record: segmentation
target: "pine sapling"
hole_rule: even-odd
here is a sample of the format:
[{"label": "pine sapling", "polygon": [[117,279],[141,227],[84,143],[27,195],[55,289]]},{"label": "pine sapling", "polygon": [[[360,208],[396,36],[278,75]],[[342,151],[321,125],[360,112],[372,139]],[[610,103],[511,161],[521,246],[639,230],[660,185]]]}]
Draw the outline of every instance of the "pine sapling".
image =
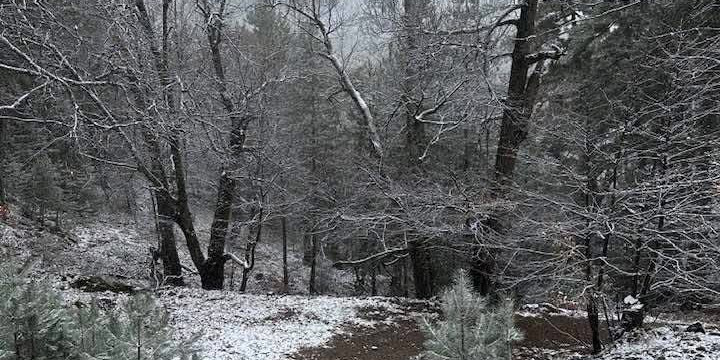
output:
[{"label": "pine sapling", "polygon": [[473,291],[468,275],[464,271],[460,271],[455,277],[453,286],[444,291],[441,297],[441,307],[444,318],[433,324],[428,318],[423,318],[423,328],[427,338],[425,345],[427,350],[425,354],[426,358],[436,360],[511,360],[512,343],[522,339],[522,335],[515,326],[513,320],[514,305],[510,299],[506,299],[493,306],[489,305],[485,299]]}]

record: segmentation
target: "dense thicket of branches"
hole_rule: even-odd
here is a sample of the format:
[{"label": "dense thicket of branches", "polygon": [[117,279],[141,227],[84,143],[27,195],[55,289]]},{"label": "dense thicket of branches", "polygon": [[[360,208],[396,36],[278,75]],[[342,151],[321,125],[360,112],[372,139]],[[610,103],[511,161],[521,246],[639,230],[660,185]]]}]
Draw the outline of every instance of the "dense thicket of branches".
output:
[{"label": "dense thicket of branches", "polygon": [[[597,332],[601,313],[629,294],[640,300],[646,310],[669,301],[704,302],[718,295],[718,209],[720,110],[720,8],[712,0],[607,2],[565,1],[357,1],[287,0],[246,2],[225,0],[29,1],[1,0],[0,15],[0,203],[18,204],[28,216],[60,226],[61,217],[98,210],[108,203],[122,204],[106,210],[131,212],[148,221],[156,221],[159,239],[155,256],[162,261],[165,283],[184,283],[177,247],[187,248],[204,289],[222,289],[228,260],[243,267],[243,289],[253,268],[256,244],[279,228],[301,243],[311,270],[310,292],[320,291],[315,281],[322,256],[356,275],[359,285],[384,281],[395,295],[434,296],[458,267],[468,268],[478,291],[486,295],[509,290],[531,298],[548,295],[548,288],[570,294],[587,308],[591,327]],[[628,330],[638,323],[628,311],[623,322]]]}]

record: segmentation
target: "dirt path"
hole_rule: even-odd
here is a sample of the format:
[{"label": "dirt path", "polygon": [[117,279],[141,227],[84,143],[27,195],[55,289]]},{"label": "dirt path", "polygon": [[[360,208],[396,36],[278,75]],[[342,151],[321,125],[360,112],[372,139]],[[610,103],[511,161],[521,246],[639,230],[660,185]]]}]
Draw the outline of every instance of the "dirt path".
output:
[{"label": "dirt path", "polygon": [[[423,350],[424,335],[416,321],[410,318],[396,320],[392,318],[398,314],[384,313],[379,308],[372,311],[361,311],[360,316],[369,320],[388,319],[393,321],[386,323],[382,323],[372,328],[362,327],[346,327],[343,333],[335,336],[325,347],[303,349],[290,357],[296,360],[407,360],[416,359]],[[582,318],[558,315],[544,315],[540,316],[516,316],[516,322],[525,335],[525,340],[515,345],[514,358],[522,360],[556,360],[566,355],[578,353],[582,354],[587,352],[590,335],[586,320]],[[607,332],[603,331],[603,336],[607,337]]]},{"label": "dirt path", "polygon": [[346,328],[344,334],[336,335],[325,348],[304,349],[291,356],[292,359],[303,360],[375,360],[379,359],[388,360],[407,360],[413,358],[421,353],[424,339],[423,335],[419,330],[417,324],[414,320],[403,320],[391,325],[382,324],[372,328]]},{"label": "dirt path", "polygon": [[403,312],[392,312],[385,308],[379,307],[367,307],[358,309],[358,317],[376,324],[372,327],[356,326],[345,327],[340,334],[334,336],[325,347],[303,349],[294,354],[289,358],[299,360],[406,360],[416,358],[423,350],[424,335],[420,329],[418,322],[423,314],[437,314],[439,310],[435,304],[420,301],[398,300],[394,302]]}]

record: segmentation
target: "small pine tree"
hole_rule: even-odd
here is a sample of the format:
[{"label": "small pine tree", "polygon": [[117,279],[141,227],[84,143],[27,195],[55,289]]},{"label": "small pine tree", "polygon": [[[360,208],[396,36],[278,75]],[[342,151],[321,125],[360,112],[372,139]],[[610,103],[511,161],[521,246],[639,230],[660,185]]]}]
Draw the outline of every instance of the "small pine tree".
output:
[{"label": "small pine tree", "polygon": [[154,299],[148,294],[137,295],[129,299],[124,307],[110,313],[103,312],[95,303],[70,311],[64,307],[57,293],[41,282],[27,280],[6,269],[0,269],[0,360],[46,360],[55,359],[78,360],[176,360],[199,359],[199,350],[195,345],[199,335],[182,342],[174,341],[167,313],[155,303]]},{"label": "small pine tree", "polygon": [[85,359],[90,359],[101,358],[108,351],[110,335],[107,329],[103,313],[98,306],[96,301],[92,301],[89,306],[79,306],[74,312],[76,343],[76,351]]},{"label": "small pine tree", "polygon": [[515,328],[513,318],[513,301],[506,299],[496,306],[490,306],[485,299],[473,291],[469,277],[464,271],[460,271],[455,277],[453,286],[444,291],[441,297],[444,319],[433,324],[427,318],[423,319],[423,327],[427,340],[425,346],[427,350],[425,354],[426,358],[436,360],[511,360],[511,346],[513,342],[522,339],[522,334]]},{"label": "small pine tree", "polygon": [[39,284],[35,282],[27,282],[21,279],[11,278],[2,278],[0,282],[0,359],[5,360],[38,359],[73,359],[75,344],[73,336],[73,325],[71,315],[62,308],[60,298],[51,291],[47,291]]},{"label": "small pine tree", "polygon": [[198,348],[194,346],[197,336],[187,341],[178,343],[172,339],[172,333],[167,312],[156,304],[154,299],[149,294],[141,294],[130,298],[121,311],[112,315],[109,319],[107,326],[113,346],[109,357],[113,359],[163,360],[184,359],[199,359]]}]

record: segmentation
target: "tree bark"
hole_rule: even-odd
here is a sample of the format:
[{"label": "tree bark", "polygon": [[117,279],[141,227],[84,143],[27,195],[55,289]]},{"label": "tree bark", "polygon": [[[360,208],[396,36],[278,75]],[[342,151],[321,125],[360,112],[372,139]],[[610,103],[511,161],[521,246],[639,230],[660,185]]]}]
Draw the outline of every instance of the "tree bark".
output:
[{"label": "tree bark", "polygon": [[433,272],[431,259],[426,249],[422,245],[412,242],[410,245],[410,250],[409,252],[412,264],[416,297],[420,299],[428,299],[434,295]]},{"label": "tree bark", "polygon": [[158,223],[158,232],[160,239],[160,253],[163,264],[163,272],[165,284],[177,286],[183,285],[182,270],[179,258],[174,234],[175,212],[173,201],[166,192],[160,191],[155,191],[154,194],[157,207]]},{"label": "tree bark", "polygon": [[4,205],[7,201],[6,188],[5,182],[6,152],[5,148],[6,140],[7,126],[6,121],[0,121],[0,205]]},{"label": "tree bark", "polygon": [[[602,349],[602,345],[600,337],[599,320],[599,313],[596,301],[596,290],[591,287],[587,291],[586,297],[587,307],[587,318],[591,333],[592,345],[592,354],[598,354]],[[586,250],[586,278],[588,282],[592,281],[592,241],[592,234],[588,233],[586,236],[585,244]],[[586,195],[586,199],[590,197]]]},{"label": "tree bark", "polygon": [[[527,58],[531,51],[531,44],[532,38],[535,33],[535,23],[538,1],[530,0],[521,5],[520,16],[516,24],[516,31],[508,89],[508,94],[503,113],[496,157],[495,173],[497,181],[501,184],[507,184],[512,180],[520,144],[527,138],[528,132],[529,120],[533,109],[541,72],[535,72],[538,74],[533,82],[528,80],[528,74],[531,64]],[[536,64],[541,67],[542,62]]]},{"label": "tree bark", "polygon": [[404,48],[401,54],[402,66],[404,73],[404,80],[402,84],[402,100],[405,106],[406,128],[406,152],[409,167],[416,167],[420,166],[423,153],[423,145],[425,138],[425,134],[424,123],[416,119],[416,115],[419,111],[422,105],[417,103],[413,96],[419,79],[417,59],[418,47],[418,35],[422,14],[420,6],[422,2],[415,0],[404,0],[403,31],[403,40]]},{"label": "tree bark", "polygon": [[[157,207],[157,214],[159,218],[158,229],[160,240],[160,252],[163,263],[163,274],[168,285],[183,285],[182,272],[173,227],[176,216],[175,204],[170,194],[170,186],[162,162],[162,151],[157,139],[150,134],[145,135],[151,155],[151,170],[154,178],[150,180],[156,188],[153,193]],[[168,112],[174,114],[175,106],[172,93],[169,86],[168,47],[169,26],[168,21],[168,15],[170,0],[163,0],[162,27],[162,49],[157,48],[154,29],[143,0],[136,0],[136,4],[139,20],[149,41],[150,50],[163,91]],[[139,88],[136,96],[142,104],[146,103]]]},{"label": "tree bark", "polygon": [[226,235],[232,214],[233,195],[236,185],[235,181],[228,172],[243,150],[245,139],[245,133],[250,120],[249,116],[242,116],[238,115],[232,100],[227,92],[227,88],[221,51],[222,29],[222,17],[224,13],[225,1],[220,1],[219,16],[213,15],[206,15],[207,36],[210,47],[212,63],[217,82],[217,89],[226,113],[229,117],[231,125],[229,144],[230,154],[229,164],[222,166],[218,187],[217,203],[215,209],[208,249],[208,269],[212,274],[207,274],[208,280],[207,284],[213,288],[221,289],[225,273],[217,268],[223,266],[226,259],[224,252]]},{"label": "tree bark", "polygon": [[256,234],[254,241],[250,241],[246,246],[245,261],[248,265],[244,267],[242,275],[242,281],[240,291],[244,292],[246,290],[247,282],[249,278],[251,272],[254,268],[255,262],[255,250],[257,245],[261,240],[263,225],[264,207],[263,209],[262,204],[258,212],[258,216]]},{"label": "tree bark", "polygon": [[287,219],[283,216],[281,219],[282,238],[283,258],[283,286],[282,293],[288,293],[289,289],[288,263],[287,258],[287,250],[288,252],[287,245]]},{"label": "tree bark", "polygon": [[587,306],[588,320],[591,331],[592,345],[592,354],[598,354],[602,349],[602,345],[600,337],[600,327],[599,314],[594,293],[593,291],[590,291],[587,297]]},{"label": "tree bark", "polygon": [[318,290],[316,286],[317,256],[318,248],[317,239],[316,235],[311,235],[311,240],[312,254],[310,266],[309,292],[311,294],[319,294]]},{"label": "tree bark", "polygon": [[[585,210],[587,214],[585,222],[585,272],[588,288],[586,293],[587,307],[587,317],[589,326],[591,331],[592,345],[592,354],[598,354],[602,349],[602,345],[600,337],[599,320],[599,312],[597,304],[597,295],[600,291],[600,287],[602,284],[602,271],[598,271],[597,282],[593,287],[593,241],[595,234],[593,227],[593,220],[589,216],[597,212],[597,208],[601,201],[598,197],[598,187],[597,172],[593,165],[591,155],[593,152],[593,146],[587,136],[584,140],[583,168],[582,170],[586,179],[586,189],[583,197]],[[587,120],[585,126],[589,134],[590,130],[591,125]],[[602,248],[605,254],[607,251],[607,241]]]},{"label": "tree bark", "polygon": [[[514,23],[516,30],[508,89],[508,95],[504,105],[495,163],[495,176],[498,187],[494,196],[503,197],[506,191],[504,187],[511,184],[515,169],[520,145],[527,138],[529,122],[536,99],[543,70],[543,60],[533,62],[527,58],[531,53],[533,40],[535,33],[535,22],[537,15],[538,0],[529,0],[519,5],[520,15]],[[492,285],[490,281],[492,264],[485,263],[490,257],[479,256],[474,259],[473,281],[479,292],[490,291],[486,284]],[[490,227],[498,233],[503,231],[504,226],[501,220],[501,215],[495,214],[491,219]],[[534,63],[535,69],[529,78],[528,73]]]},{"label": "tree bark", "polygon": [[495,268],[494,262],[488,255],[478,255],[473,265],[469,271],[469,275],[472,280],[475,291],[482,296],[487,296],[491,295],[494,289],[494,285],[491,277]]},{"label": "tree bark", "polygon": [[313,252],[312,235],[307,233],[303,236],[303,264],[305,265],[309,265],[312,263],[313,259]]}]

